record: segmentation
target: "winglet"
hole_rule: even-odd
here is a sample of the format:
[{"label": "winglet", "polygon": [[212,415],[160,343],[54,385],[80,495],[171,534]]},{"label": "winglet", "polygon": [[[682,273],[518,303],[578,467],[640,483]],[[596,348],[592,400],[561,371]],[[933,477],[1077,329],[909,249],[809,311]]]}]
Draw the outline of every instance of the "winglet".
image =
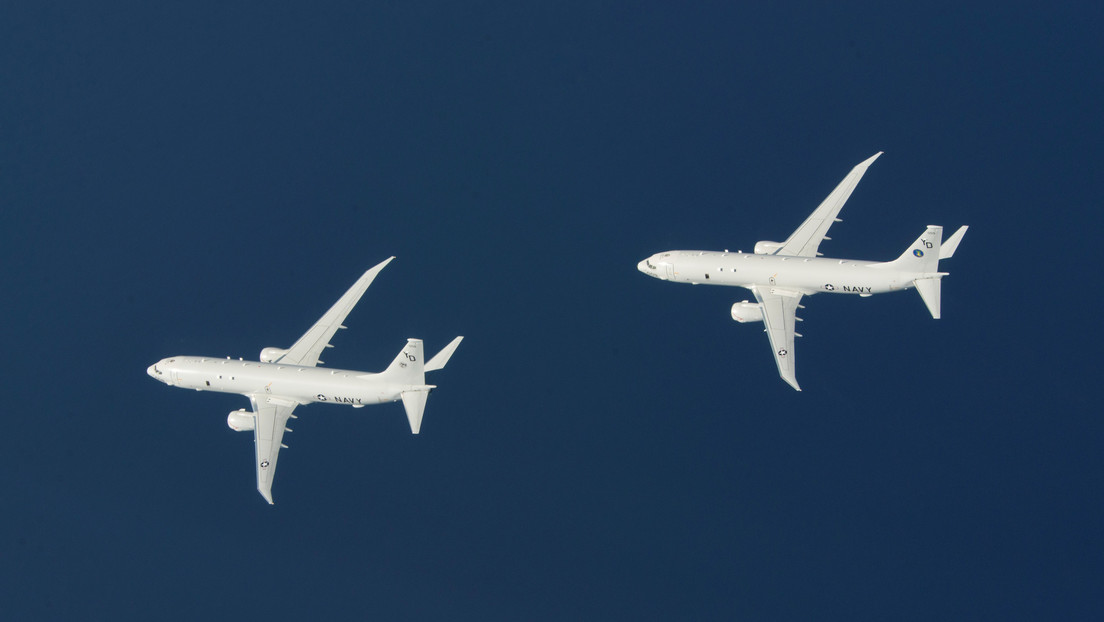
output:
[{"label": "winglet", "polygon": [[457,348],[464,336],[458,336],[451,342],[427,362],[423,371],[432,371],[442,369],[446,365],[450,358]]}]

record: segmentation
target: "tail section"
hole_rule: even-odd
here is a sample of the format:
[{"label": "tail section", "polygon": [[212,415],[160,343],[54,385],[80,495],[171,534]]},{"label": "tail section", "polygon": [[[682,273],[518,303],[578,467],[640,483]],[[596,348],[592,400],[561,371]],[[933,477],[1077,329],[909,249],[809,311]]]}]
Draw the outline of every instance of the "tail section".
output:
[{"label": "tail section", "polygon": [[423,342],[419,339],[409,339],[405,347],[383,373],[395,384],[405,385],[401,393],[401,399],[413,434],[419,434],[422,420],[429,393],[435,386],[425,384],[425,372],[443,368],[457,348],[463,337],[457,337],[444,348],[427,363],[423,360]]},{"label": "tail section", "polygon": [[965,234],[969,226],[962,226],[949,238],[943,242],[940,248],[939,258],[942,260],[951,258]]},{"label": "tail section", "polygon": [[942,226],[929,225],[924,233],[898,258],[891,263],[893,268],[903,271],[923,273],[933,273],[938,271],[942,233]]},{"label": "tail section", "polygon": [[941,293],[941,275],[929,278],[916,279],[913,283],[915,287],[928,309],[934,319],[940,319]]},{"label": "tail section", "polygon": [[404,408],[413,434],[419,434],[424,411],[430,388],[426,387],[402,392],[401,396]]},{"label": "tail section", "polygon": [[448,361],[459,345],[464,336],[458,336],[444,348],[435,355],[425,366],[425,371],[434,371],[444,368]]},{"label": "tail section", "polygon": [[387,375],[397,384],[425,385],[423,353],[423,342],[419,339],[408,339],[407,344],[383,373]]},{"label": "tail section", "polygon": [[916,289],[934,319],[941,318],[941,278],[948,273],[939,272],[939,260],[951,258],[969,227],[965,226],[959,228],[946,242],[942,241],[942,227],[930,225],[926,230],[899,258],[886,264],[894,269],[915,274],[912,284]]}]

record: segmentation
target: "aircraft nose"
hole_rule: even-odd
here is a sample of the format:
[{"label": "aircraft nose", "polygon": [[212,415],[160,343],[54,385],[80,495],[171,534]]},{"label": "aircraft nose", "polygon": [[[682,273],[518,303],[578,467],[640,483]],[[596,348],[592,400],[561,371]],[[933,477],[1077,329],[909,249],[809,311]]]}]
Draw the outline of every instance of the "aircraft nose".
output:
[{"label": "aircraft nose", "polygon": [[653,262],[654,255],[641,261],[637,265],[637,269],[641,272],[651,277],[660,278],[657,266],[657,264]]}]

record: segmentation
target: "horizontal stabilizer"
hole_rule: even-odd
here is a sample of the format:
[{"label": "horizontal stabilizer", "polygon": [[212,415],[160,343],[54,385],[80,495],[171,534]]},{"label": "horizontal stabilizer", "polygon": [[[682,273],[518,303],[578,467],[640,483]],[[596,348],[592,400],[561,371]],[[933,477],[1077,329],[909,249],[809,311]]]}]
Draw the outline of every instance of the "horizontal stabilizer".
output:
[{"label": "horizontal stabilizer", "polygon": [[420,389],[403,391],[401,397],[406,414],[413,434],[419,434],[425,407],[429,392],[429,387]]},{"label": "horizontal stabilizer", "polygon": [[962,226],[949,238],[943,242],[940,248],[939,259],[948,259],[952,257],[968,228],[968,226]]},{"label": "horizontal stabilizer", "polygon": [[458,336],[444,348],[440,351],[425,364],[424,371],[432,371],[442,369],[446,365],[450,358],[457,348],[464,336]]},{"label": "horizontal stabilizer", "polygon": [[935,277],[929,278],[916,279],[914,282],[916,289],[922,298],[933,318],[940,319],[941,293],[941,277]]}]

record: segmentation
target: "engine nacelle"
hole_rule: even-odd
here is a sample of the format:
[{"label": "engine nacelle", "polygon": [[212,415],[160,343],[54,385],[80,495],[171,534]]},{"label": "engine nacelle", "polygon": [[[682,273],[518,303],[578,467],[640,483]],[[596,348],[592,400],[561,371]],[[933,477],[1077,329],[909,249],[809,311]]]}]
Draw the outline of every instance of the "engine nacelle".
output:
[{"label": "engine nacelle", "polygon": [[266,347],[260,352],[259,359],[261,363],[273,363],[288,352],[288,350],[274,347]]},{"label": "engine nacelle", "polygon": [[229,413],[227,420],[228,427],[235,431],[251,431],[255,429],[255,414],[244,409],[240,409]]},{"label": "engine nacelle", "polygon": [[732,318],[736,321],[741,323],[758,322],[763,320],[762,308],[760,304],[756,303],[752,303],[745,301],[734,304],[731,309]]},{"label": "engine nacelle", "polygon": [[760,241],[755,244],[754,250],[754,254],[764,255],[767,254],[774,254],[785,245],[783,243],[768,241]]}]

